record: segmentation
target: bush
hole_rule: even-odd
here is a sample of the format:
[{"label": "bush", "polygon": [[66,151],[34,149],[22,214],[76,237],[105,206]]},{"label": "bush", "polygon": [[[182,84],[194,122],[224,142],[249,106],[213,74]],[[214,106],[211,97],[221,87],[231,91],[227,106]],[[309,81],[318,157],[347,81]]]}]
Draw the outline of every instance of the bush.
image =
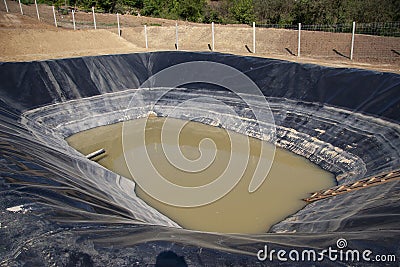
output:
[{"label": "bush", "polygon": [[205,23],[209,23],[213,22],[218,23],[223,23],[224,21],[222,17],[218,11],[214,10],[209,7],[206,8],[208,9],[206,9],[203,21]]},{"label": "bush", "polygon": [[202,22],[204,17],[203,16],[206,3],[204,0],[190,0],[188,1],[180,1],[178,12],[179,17],[190,21],[197,22]]},{"label": "bush", "polygon": [[234,0],[230,8],[229,9],[230,12],[234,18],[236,20],[240,23],[247,24],[251,24],[255,19],[255,17],[253,5],[253,1],[251,0]]},{"label": "bush", "polygon": [[161,17],[172,19],[183,19],[195,22],[202,22],[204,17],[204,12],[206,4],[205,0],[186,0],[188,1],[180,0],[170,0],[166,1],[158,0],[144,0],[143,3],[142,15]]}]

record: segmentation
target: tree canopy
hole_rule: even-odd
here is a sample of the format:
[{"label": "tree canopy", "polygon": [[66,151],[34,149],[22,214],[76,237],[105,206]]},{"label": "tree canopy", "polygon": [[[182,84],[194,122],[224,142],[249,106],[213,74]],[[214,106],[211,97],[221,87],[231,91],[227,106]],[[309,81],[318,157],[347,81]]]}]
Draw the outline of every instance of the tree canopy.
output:
[{"label": "tree canopy", "polygon": [[212,21],[223,23],[240,23],[249,24],[254,21],[259,23],[278,24],[296,24],[300,22],[304,24],[334,24],[349,23],[353,21],[362,22],[379,22],[400,21],[400,0],[382,0],[378,1],[374,0],[39,0],[42,2],[58,5],[63,5],[66,3],[70,5],[88,9],[94,6],[100,11],[113,13],[117,12],[122,13],[132,13],[171,19],[181,19],[196,22],[203,22],[208,23]]}]

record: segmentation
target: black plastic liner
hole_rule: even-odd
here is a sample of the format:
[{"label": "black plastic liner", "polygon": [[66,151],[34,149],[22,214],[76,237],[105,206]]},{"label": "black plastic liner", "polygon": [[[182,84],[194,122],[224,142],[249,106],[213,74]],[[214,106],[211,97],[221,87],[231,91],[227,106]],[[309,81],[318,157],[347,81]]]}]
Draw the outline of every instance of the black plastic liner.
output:
[{"label": "black plastic liner", "polygon": [[[270,104],[277,128],[276,139],[270,141],[307,158],[335,174],[340,184],[400,168],[400,75],[353,69],[339,69],[260,58],[211,53],[161,52],[137,54],[104,56],[21,63],[0,63],[0,165],[0,207],[1,215],[0,266],[36,266],[44,265],[69,266],[152,266],[161,252],[169,250],[184,258],[188,266],[242,266],[311,264],[307,262],[258,261],[257,252],[267,244],[270,249],[310,249],[321,250],[332,247],[337,249],[336,242],[340,237],[347,240],[349,249],[372,250],[374,254],[396,254],[397,262],[381,263],[397,265],[400,254],[400,227],[399,182],[395,181],[315,202],[271,228],[269,233],[257,235],[242,235],[203,233],[181,229],[177,224],[150,207],[134,195],[132,182],[111,172],[88,160],[66,144],[64,138],[76,132],[101,125],[117,122],[129,101],[127,96],[155,73],[175,64],[192,61],[211,61],[226,64],[243,72],[257,84]],[[232,94],[205,84],[194,84],[174,91],[155,108],[158,114],[193,95],[210,95],[231,103],[243,117],[248,116]],[[324,261],[312,263],[318,265],[368,265],[365,261],[347,262],[343,260],[332,261],[325,256]],[[151,93],[143,90],[144,99],[151,99]],[[249,134],[247,129],[231,129]]]}]

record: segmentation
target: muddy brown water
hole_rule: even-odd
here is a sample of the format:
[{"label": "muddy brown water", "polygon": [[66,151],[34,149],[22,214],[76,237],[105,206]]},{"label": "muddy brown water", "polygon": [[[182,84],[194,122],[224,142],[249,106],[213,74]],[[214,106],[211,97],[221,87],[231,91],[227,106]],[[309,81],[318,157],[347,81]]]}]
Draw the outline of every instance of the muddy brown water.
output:
[{"label": "muddy brown water", "polygon": [[[248,138],[250,150],[246,156],[242,153],[246,150],[240,148],[235,151],[231,151],[232,146],[227,132],[224,128],[215,127],[196,122],[187,122],[179,135],[179,147],[183,155],[190,160],[195,160],[200,156],[199,143],[206,138],[212,139],[216,148],[215,158],[209,166],[201,171],[191,173],[178,169],[170,163],[164,154],[161,142],[161,131],[165,118],[155,117],[148,119],[145,130],[146,138],[142,145],[146,147],[149,157],[157,171],[167,180],[177,185],[192,187],[208,184],[219,177],[226,167],[230,158],[230,153],[236,153],[243,157],[248,158],[248,163],[240,180],[230,192],[216,201],[209,204],[197,207],[179,207],[166,204],[152,197],[136,184],[135,192],[145,202],[187,229],[212,232],[237,233],[264,233],[274,224],[303,208],[307,203],[303,199],[307,197],[313,192],[336,185],[334,175],[322,169],[308,160],[284,149],[277,148],[272,166],[268,175],[262,184],[255,192],[249,193],[248,187],[257,164],[260,159],[260,153],[262,141],[236,133],[228,133],[239,138]],[[85,155],[104,147],[106,153],[95,159],[98,163],[112,171],[126,177],[134,180],[125,161],[122,142],[122,136],[123,122],[87,130],[73,135],[66,139],[69,144],[80,152]],[[140,126],[146,118],[129,121],[125,126],[134,129],[131,138],[135,138],[135,131],[140,131]],[[181,124],[182,120],[170,119],[172,123]],[[265,142],[267,149],[272,149],[272,145]],[[169,135],[168,130],[162,133]],[[140,146],[140,141],[135,144]],[[243,146],[248,145],[243,141]],[[133,149],[124,147],[125,150]]]}]

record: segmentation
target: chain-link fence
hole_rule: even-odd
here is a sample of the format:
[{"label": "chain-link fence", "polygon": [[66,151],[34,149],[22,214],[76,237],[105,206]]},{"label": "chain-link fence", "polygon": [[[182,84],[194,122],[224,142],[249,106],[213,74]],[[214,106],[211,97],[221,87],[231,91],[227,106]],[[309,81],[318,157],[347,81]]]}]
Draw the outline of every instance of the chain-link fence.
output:
[{"label": "chain-link fence", "polygon": [[6,2],[9,13],[21,14],[21,9],[24,16],[33,19],[39,19],[48,25],[55,25],[67,29],[106,29],[118,34],[118,22],[122,37],[139,47],[160,50],[171,50],[175,49],[205,51],[213,49],[213,43],[215,51],[239,53],[254,53],[255,48],[256,54],[279,55],[289,57],[297,57],[297,56],[338,60],[351,60],[367,62],[400,64],[400,22],[384,23],[362,23],[348,24],[326,25],[275,25],[259,23],[253,27],[245,25],[225,25],[215,24],[213,37],[211,24],[197,24],[181,21],[176,28],[175,22],[161,19],[153,19],[131,15],[106,14],[91,10],[74,9],[70,7],[56,7],[53,14],[53,7],[45,5],[38,5],[36,10],[35,0],[23,0],[20,6],[19,1],[1,0],[3,4],[0,9],[6,12]]}]

